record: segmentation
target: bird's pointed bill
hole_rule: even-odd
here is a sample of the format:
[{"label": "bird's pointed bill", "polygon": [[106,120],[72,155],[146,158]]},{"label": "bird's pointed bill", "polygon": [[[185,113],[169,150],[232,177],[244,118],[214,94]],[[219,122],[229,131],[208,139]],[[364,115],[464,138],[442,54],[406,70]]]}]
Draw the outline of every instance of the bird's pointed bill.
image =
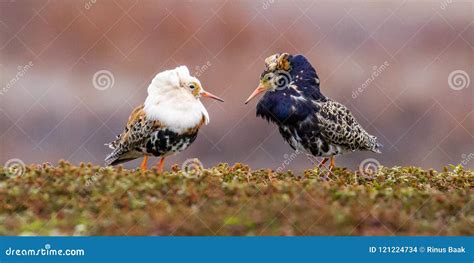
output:
[{"label": "bird's pointed bill", "polygon": [[245,102],[245,104],[246,104],[251,101],[254,97],[263,92],[266,90],[263,86],[258,86],[249,97]]},{"label": "bird's pointed bill", "polygon": [[215,95],[213,95],[213,94],[206,91],[202,91],[201,94],[201,96],[206,97],[208,97],[219,101],[224,102],[224,100]]}]

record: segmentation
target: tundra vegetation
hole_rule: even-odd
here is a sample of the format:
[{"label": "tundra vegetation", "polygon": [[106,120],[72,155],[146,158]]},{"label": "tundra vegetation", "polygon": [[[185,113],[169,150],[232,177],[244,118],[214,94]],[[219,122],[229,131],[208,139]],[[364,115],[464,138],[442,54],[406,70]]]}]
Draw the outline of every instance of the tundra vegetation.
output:
[{"label": "tundra vegetation", "polygon": [[153,170],[144,172],[116,167],[102,167],[89,164],[73,165],[61,160],[56,168],[48,164],[38,165],[28,165],[21,175],[10,175],[5,167],[0,167],[0,235],[334,235],[474,235],[473,171],[459,166],[450,165],[441,171],[427,170],[415,167],[382,167],[368,177],[344,168],[337,168],[329,181],[321,180],[321,171],[314,169],[299,173],[265,170],[251,170],[248,166],[238,163],[234,165],[222,164],[203,170],[194,170],[192,175],[186,174],[176,165],[162,175]]}]

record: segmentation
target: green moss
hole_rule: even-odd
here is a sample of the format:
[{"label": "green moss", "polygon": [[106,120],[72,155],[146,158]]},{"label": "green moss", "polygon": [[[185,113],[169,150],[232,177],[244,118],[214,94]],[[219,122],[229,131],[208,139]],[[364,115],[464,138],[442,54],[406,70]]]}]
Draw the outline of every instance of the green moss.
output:
[{"label": "green moss", "polygon": [[300,174],[290,172],[276,173],[268,169],[252,171],[248,166],[241,164],[220,164],[203,171],[199,177],[185,177],[177,166],[161,175],[152,170],[145,172],[84,164],[77,166],[61,161],[57,167],[42,165],[30,165],[22,176],[8,177],[4,168],[0,168],[0,235],[202,235],[442,235],[473,235],[474,213],[473,192],[474,172],[459,165],[445,167],[442,172],[414,167],[383,167],[368,179],[344,168],[337,168],[329,181],[322,180],[319,169],[312,169]]}]

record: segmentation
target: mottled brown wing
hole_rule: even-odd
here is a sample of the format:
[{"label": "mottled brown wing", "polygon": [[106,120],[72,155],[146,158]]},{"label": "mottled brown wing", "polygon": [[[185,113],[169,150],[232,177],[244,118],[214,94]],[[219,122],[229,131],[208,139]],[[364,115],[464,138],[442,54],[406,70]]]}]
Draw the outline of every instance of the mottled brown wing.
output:
[{"label": "mottled brown wing", "polygon": [[164,126],[159,121],[155,120],[148,120],[145,113],[143,109],[145,107],[142,105],[133,110],[123,131],[120,135],[118,135],[116,140],[109,144],[110,149],[111,148],[115,150],[106,158],[106,164],[110,165],[115,163],[123,158],[133,159],[139,153],[132,154],[132,156],[129,156],[131,151],[135,151],[136,148],[140,148],[154,131],[158,130]]}]

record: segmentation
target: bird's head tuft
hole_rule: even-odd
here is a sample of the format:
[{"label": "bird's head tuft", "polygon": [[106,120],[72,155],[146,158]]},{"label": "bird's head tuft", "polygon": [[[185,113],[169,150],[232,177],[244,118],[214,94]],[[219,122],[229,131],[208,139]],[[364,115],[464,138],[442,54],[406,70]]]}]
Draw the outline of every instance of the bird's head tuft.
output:
[{"label": "bird's head tuft", "polygon": [[269,92],[282,91],[287,92],[289,88],[307,96],[313,98],[323,98],[324,96],[320,93],[319,86],[319,79],[315,70],[307,59],[307,58],[302,55],[292,55],[288,53],[278,53],[265,58],[265,69],[260,76],[259,85],[250,96],[245,103],[247,104],[250,100],[259,94],[269,91]]},{"label": "bird's head tuft", "polygon": [[260,76],[259,85],[256,90],[252,93],[245,103],[247,104],[252,98],[261,93],[269,91],[272,92],[278,90],[282,90],[288,87],[288,86],[293,80],[290,72],[291,72],[292,67],[290,62],[292,55],[285,53],[278,53],[265,58],[265,69]]},{"label": "bird's head tuft", "polygon": [[273,55],[266,58],[265,61],[266,69],[260,74],[260,86],[264,87],[268,91],[273,91],[283,89],[287,87],[291,83],[292,79],[290,72],[292,67],[290,61],[292,55],[285,53],[278,53]]},{"label": "bird's head tuft", "polygon": [[222,99],[204,90],[200,81],[195,77],[190,75],[188,68],[185,66],[180,66],[172,70],[169,70],[161,72],[156,75],[148,89],[149,96],[154,96],[173,97],[173,96],[185,98],[193,98],[198,99],[203,96],[204,97],[209,97],[220,101],[224,101]]}]

